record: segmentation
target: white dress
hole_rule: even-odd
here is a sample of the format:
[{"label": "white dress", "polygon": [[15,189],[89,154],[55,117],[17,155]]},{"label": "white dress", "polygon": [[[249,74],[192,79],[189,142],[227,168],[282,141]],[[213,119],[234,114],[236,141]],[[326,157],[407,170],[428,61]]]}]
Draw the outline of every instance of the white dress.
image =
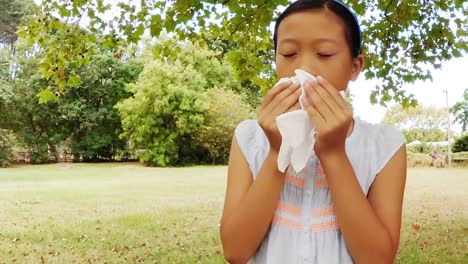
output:
[{"label": "white dress", "polygon": [[[299,172],[295,172],[291,167],[287,168],[286,182],[281,193],[280,200],[271,225],[265,237],[255,255],[249,260],[248,264],[323,263],[329,264],[338,263],[353,263],[345,242],[337,225],[331,197],[323,170],[316,156],[311,155],[305,168]],[[363,192],[367,195],[370,187],[376,176],[405,142],[405,138],[396,128],[384,125],[371,124],[355,119],[354,128],[351,134],[346,140],[346,152]],[[269,144],[266,136],[256,120],[246,120],[239,124],[234,132],[241,150],[247,161],[254,179],[258,174],[269,151]]]}]

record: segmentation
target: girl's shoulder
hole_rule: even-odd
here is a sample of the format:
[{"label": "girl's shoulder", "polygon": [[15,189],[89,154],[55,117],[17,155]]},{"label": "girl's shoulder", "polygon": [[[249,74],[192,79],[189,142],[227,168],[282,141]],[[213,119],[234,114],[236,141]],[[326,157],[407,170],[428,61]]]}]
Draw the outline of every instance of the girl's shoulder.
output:
[{"label": "girl's shoulder", "polygon": [[371,141],[376,141],[381,143],[390,142],[397,142],[401,144],[407,142],[404,136],[398,128],[390,125],[382,124],[375,124],[360,120],[360,119],[355,118],[357,126],[354,126],[357,128],[359,136],[364,137]]},{"label": "girl's shoulder", "polygon": [[257,120],[251,119],[247,120],[245,120],[238,124],[235,130],[235,135],[236,139],[241,147],[246,144],[249,145],[263,143],[263,139],[266,139],[266,136],[260,126]]},{"label": "girl's shoulder", "polygon": [[382,124],[373,124],[360,120],[356,120],[356,129],[355,138],[352,143],[353,145],[353,149],[360,149],[359,153],[366,155],[370,160],[374,160],[375,164],[375,171],[378,172],[383,168],[399,149],[406,143],[406,139],[400,130],[394,126]]},{"label": "girl's shoulder", "polygon": [[257,120],[250,119],[243,121],[237,125],[234,135],[243,154],[245,158],[249,164],[251,171],[254,176],[257,174],[259,169],[269,150],[269,143],[267,138],[259,124]]}]

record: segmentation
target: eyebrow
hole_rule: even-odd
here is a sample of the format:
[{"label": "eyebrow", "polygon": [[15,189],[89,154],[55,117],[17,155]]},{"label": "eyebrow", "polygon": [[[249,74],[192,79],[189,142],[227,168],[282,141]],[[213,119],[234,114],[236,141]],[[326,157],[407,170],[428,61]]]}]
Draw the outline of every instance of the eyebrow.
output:
[{"label": "eyebrow", "polygon": [[[330,42],[335,44],[338,42],[334,39],[330,38],[319,38],[313,41],[318,43],[321,42]],[[288,43],[296,44],[299,42],[296,39],[292,38],[286,38],[282,40],[278,43],[283,43],[281,44]]]}]

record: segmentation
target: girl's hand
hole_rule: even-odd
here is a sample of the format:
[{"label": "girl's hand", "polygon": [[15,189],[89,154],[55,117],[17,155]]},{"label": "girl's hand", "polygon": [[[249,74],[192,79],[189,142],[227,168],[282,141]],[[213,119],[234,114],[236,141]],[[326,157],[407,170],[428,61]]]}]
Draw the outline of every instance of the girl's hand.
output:
[{"label": "girl's hand", "polygon": [[316,127],[316,140],[314,150],[319,158],[329,154],[344,153],[345,149],[345,142],[353,117],[351,110],[344,99],[334,87],[322,77],[318,76],[315,80],[309,80],[304,84],[305,95],[303,99],[303,104],[305,108]]},{"label": "girl's hand", "polygon": [[269,90],[262,102],[259,109],[257,118],[260,126],[263,130],[267,137],[270,145],[270,150],[278,153],[281,145],[281,137],[276,124],[276,117],[287,112],[300,109],[299,98],[301,94],[300,84],[293,84],[290,80],[289,82],[281,84]]}]

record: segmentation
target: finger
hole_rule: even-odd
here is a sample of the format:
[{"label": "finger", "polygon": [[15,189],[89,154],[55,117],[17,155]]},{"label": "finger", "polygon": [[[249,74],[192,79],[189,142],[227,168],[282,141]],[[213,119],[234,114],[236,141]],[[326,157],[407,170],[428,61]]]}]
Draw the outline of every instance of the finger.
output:
[{"label": "finger", "polygon": [[[313,91],[316,92],[324,103],[333,114],[338,115],[344,111],[341,107],[335,100],[327,89],[326,89],[317,82],[317,80],[316,80],[311,81],[311,82],[313,86]],[[332,85],[332,89],[334,89],[333,87]]]},{"label": "finger", "polygon": [[302,101],[304,108],[305,112],[306,110],[308,114],[314,124],[318,127],[323,127],[325,124],[325,120],[323,116],[317,110],[306,98],[303,98]]},{"label": "finger", "polygon": [[272,109],[272,114],[275,116],[277,116],[286,112],[288,112],[288,108],[289,109],[299,102],[299,98],[302,92],[301,93],[301,89],[297,88],[296,91],[285,98],[278,103],[274,109]]},{"label": "finger", "polygon": [[317,82],[313,80],[309,80],[305,82],[305,86],[304,86],[307,97],[309,99],[309,103],[313,106],[315,110],[319,112],[326,122],[334,119],[335,114],[331,108],[328,104],[322,97],[319,93],[319,89],[321,89]]},{"label": "finger", "polygon": [[349,110],[349,106],[347,104],[345,100],[338,90],[330,83],[324,78],[318,75],[316,79],[320,86],[321,86],[326,90],[327,90],[331,97],[336,103],[339,106],[344,110]]},{"label": "finger", "polygon": [[[300,84],[296,83],[292,83],[289,87],[285,89],[274,97],[270,102],[269,104],[265,106],[264,111],[268,112],[272,112],[276,110],[277,109],[279,104],[286,98],[287,98],[291,95],[300,91],[299,86],[300,88]],[[283,109],[283,111],[286,111],[289,107],[290,106],[280,107],[282,106],[279,107]],[[282,105],[286,105],[288,103],[283,101]]]},{"label": "finger", "polygon": [[277,95],[283,91],[287,88],[292,84],[292,81],[288,81],[288,82],[283,83],[275,86],[267,92],[260,106],[259,111],[262,111],[272,100]]},{"label": "finger", "polygon": [[300,110],[301,108],[299,101],[298,102],[288,109],[287,112],[290,112]]}]

